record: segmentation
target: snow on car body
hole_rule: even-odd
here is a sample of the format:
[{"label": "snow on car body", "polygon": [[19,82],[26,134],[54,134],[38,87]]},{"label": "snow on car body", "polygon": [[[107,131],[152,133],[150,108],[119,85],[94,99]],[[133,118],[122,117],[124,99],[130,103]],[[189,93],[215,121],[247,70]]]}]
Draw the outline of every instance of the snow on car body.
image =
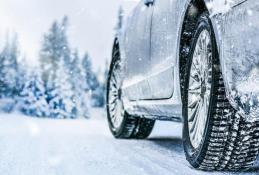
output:
[{"label": "snow on car body", "polygon": [[[247,133],[249,129],[255,133],[258,127],[256,122],[252,125],[248,123],[242,132],[241,126],[245,125],[245,122],[259,121],[259,29],[258,19],[259,15],[259,3],[251,0],[154,0],[144,0],[139,2],[136,7],[125,20],[124,25],[116,37],[114,50],[119,58],[121,81],[118,95],[121,101],[120,109],[127,113],[126,118],[136,116],[147,119],[141,123],[147,123],[151,131],[153,123],[149,119],[182,121],[188,125],[184,129],[184,140],[194,137],[185,146],[187,158],[194,167],[207,170],[214,169],[236,169],[249,167],[252,161],[247,161],[255,158],[258,152],[258,146],[254,146],[256,138],[252,133]],[[191,94],[189,94],[192,74],[194,63],[188,61],[212,56],[213,60],[206,59],[206,70],[202,78],[206,83],[201,83],[200,97],[207,93],[211,94],[209,99],[202,103],[202,110],[205,103],[209,103],[203,115],[198,112],[197,116],[209,116],[202,119],[199,124],[195,119],[195,124],[204,127],[203,131],[194,127],[195,132],[202,132],[196,139],[191,131],[187,132],[193,125],[189,120],[188,115],[193,114],[189,110]],[[233,144],[239,142],[247,144],[243,139],[249,137],[249,143],[253,149],[246,153],[254,152],[253,157],[243,157],[245,161],[232,162],[244,148],[242,144],[236,153],[231,153],[235,146],[230,146],[221,152],[216,148],[204,147],[208,145],[215,145],[208,133],[212,135],[216,127],[218,133],[224,131],[224,135],[218,140],[225,139],[219,143],[223,147],[227,147],[226,143],[232,134],[240,132]],[[121,136],[119,131],[112,124],[112,117],[109,118],[112,133],[117,137],[130,137],[131,132],[135,133],[134,138],[138,138],[138,132],[142,132],[142,137],[148,136],[149,132],[130,130],[127,136]],[[209,163],[205,155],[214,153],[219,151],[222,156],[214,158],[215,163]],[[196,44],[206,40],[207,45],[202,48],[207,48],[204,56]],[[111,114],[109,101],[110,96],[108,83],[108,119]],[[111,74],[118,69],[113,61],[111,67]],[[127,119],[123,118],[118,120],[120,124]],[[206,148],[211,150],[215,149],[214,152],[204,151]],[[141,124],[135,124],[131,126],[140,125],[136,128],[141,128]],[[211,72],[216,75],[207,76]],[[211,83],[212,88],[206,86]],[[215,126],[209,127],[214,122]],[[219,122],[217,119],[222,115]],[[110,77],[109,81],[114,80]]]}]

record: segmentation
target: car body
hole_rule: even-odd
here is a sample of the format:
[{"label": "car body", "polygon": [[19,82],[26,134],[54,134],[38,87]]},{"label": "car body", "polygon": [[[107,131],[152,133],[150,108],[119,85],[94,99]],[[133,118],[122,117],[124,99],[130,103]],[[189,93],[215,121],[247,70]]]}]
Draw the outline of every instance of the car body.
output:
[{"label": "car body", "polygon": [[253,166],[259,152],[259,46],[259,3],[251,0],[141,0],[123,23],[115,38],[111,65],[108,78],[107,91],[107,113],[110,130],[116,138],[132,138],[143,139],[149,136],[156,120],[183,121],[183,144],[187,159],[193,167],[205,170],[233,170],[244,169]]},{"label": "car body", "polygon": [[[190,3],[190,0],[156,0],[153,6],[147,7],[142,0],[125,21],[124,25],[116,38],[118,40],[123,61],[125,61],[125,78],[123,84],[123,93],[125,94],[126,108],[130,113],[166,120],[181,120],[182,112],[182,106],[180,82],[180,66],[181,52],[186,48],[182,48],[181,43],[183,36],[183,26]],[[257,23],[259,15],[259,3],[249,0],[235,0],[225,4],[225,0],[205,0],[205,3],[210,12],[220,54],[221,66],[227,91],[227,97],[235,108],[248,117],[254,119],[259,117],[259,50],[258,44],[259,36],[259,26]]]}]

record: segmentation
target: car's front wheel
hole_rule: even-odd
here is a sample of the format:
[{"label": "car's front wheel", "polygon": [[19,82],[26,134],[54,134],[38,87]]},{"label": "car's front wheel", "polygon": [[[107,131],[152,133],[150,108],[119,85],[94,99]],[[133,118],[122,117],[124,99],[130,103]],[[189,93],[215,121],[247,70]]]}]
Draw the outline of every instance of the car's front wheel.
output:
[{"label": "car's front wheel", "polygon": [[184,147],[187,159],[193,167],[205,170],[234,170],[245,169],[252,166],[258,154],[259,141],[258,138],[258,123],[246,121],[243,117],[236,113],[226,97],[225,89],[218,56],[215,37],[208,14],[205,13],[199,18],[193,38],[186,70],[183,100],[183,114],[184,120],[183,137]]},{"label": "car's front wheel", "polygon": [[133,139],[144,139],[148,137],[151,133],[155,123],[155,120],[148,119],[130,115],[124,110],[123,96],[121,88],[123,79],[121,59],[120,58],[120,53],[118,44],[115,44],[113,51],[113,56],[111,65],[110,70],[108,75],[107,92],[107,114],[109,126],[112,133],[116,138]]}]

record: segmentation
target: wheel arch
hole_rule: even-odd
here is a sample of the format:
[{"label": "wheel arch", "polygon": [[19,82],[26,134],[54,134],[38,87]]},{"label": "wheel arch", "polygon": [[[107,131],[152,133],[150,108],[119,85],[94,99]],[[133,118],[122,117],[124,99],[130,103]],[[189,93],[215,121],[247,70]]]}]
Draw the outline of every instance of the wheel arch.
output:
[{"label": "wheel arch", "polygon": [[111,69],[112,65],[112,64],[114,61],[114,55],[115,49],[119,49],[120,54],[121,52],[120,44],[119,37],[117,36],[115,36],[112,47],[111,60],[110,58],[109,71]]},{"label": "wheel arch", "polygon": [[[178,53],[179,51],[178,58],[178,65],[179,73],[180,87],[181,97],[183,97],[183,89],[185,70],[189,53],[193,34],[195,31],[196,24],[201,14],[206,12],[210,15],[210,11],[208,7],[208,0],[189,0],[186,6],[187,6],[184,12],[182,22],[180,27],[181,27],[179,35],[179,42]],[[217,52],[220,53],[219,36],[218,31],[215,24],[214,19],[211,18],[212,26],[212,31],[214,32],[217,48]],[[222,66],[221,63],[220,66]]]},{"label": "wheel arch", "polygon": [[[125,62],[126,58],[124,41],[125,39],[124,40],[124,36],[121,31],[120,33],[116,34],[114,40],[112,48],[112,54],[114,53],[114,49],[117,47],[119,49],[120,55],[122,62]],[[112,59],[111,62],[113,61]],[[113,58],[113,55],[112,56]]]}]

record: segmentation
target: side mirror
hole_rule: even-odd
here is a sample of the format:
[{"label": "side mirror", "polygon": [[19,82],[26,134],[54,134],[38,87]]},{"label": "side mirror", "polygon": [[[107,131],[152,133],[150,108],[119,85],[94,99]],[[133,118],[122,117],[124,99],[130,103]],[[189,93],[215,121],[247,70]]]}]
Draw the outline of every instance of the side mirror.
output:
[{"label": "side mirror", "polygon": [[152,6],[154,4],[154,0],[144,0],[144,4],[147,6]]}]

